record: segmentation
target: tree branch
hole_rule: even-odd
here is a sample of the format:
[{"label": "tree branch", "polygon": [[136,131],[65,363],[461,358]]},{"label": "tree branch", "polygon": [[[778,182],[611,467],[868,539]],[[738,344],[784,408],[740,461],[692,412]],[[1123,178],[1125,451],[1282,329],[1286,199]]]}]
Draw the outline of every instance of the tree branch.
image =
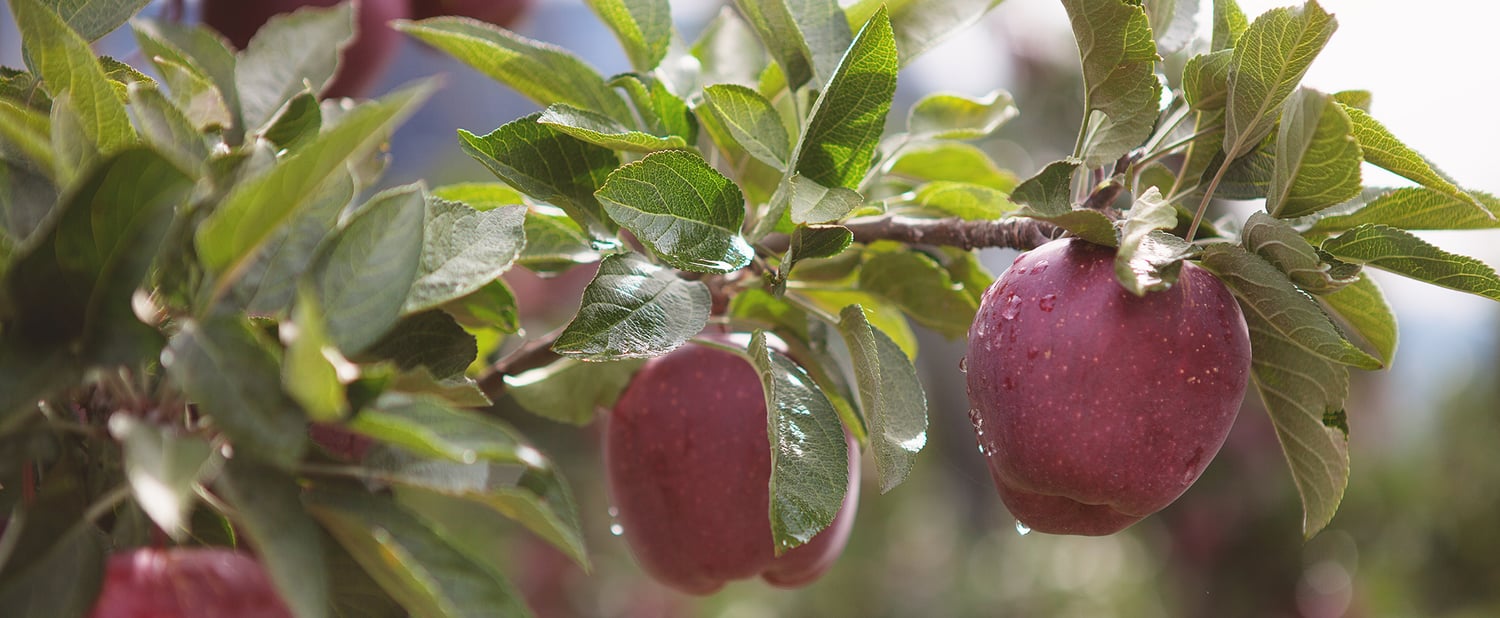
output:
[{"label": "tree branch", "polygon": [[506,387],[504,376],[515,375],[533,369],[543,367],[561,357],[551,350],[551,346],[562,330],[558,330],[538,338],[526,342],[491,365],[482,372],[477,379],[478,388],[493,401],[503,393]]},{"label": "tree branch", "polygon": [[[955,218],[932,219],[897,216],[885,216],[876,218],[850,220],[842,224],[853,232],[855,242],[867,243],[879,240],[891,240],[912,244],[951,246],[966,250],[991,247],[1027,250],[1035,248],[1061,235],[1061,230],[1049,223],[1023,218],[978,221]],[[776,253],[785,252],[791,239],[782,233],[765,237],[760,244],[764,248]]]}]

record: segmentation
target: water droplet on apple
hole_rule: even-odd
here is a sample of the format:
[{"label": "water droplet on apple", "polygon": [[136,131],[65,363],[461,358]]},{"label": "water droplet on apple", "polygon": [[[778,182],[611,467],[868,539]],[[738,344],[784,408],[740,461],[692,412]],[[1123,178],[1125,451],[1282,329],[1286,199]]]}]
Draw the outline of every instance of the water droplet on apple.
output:
[{"label": "water droplet on apple", "polygon": [[1184,469],[1183,484],[1188,485],[1192,483],[1199,474],[1199,466],[1204,454],[1202,447],[1198,447],[1191,458],[1187,462]]},{"label": "water droplet on apple", "polygon": [[1031,528],[1020,521],[1018,519],[1015,524],[1015,529],[1019,536],[1026,536],[1031,532]]},{"label": "water droplet on apple", "polygon": [[961,373],[967,373],[967,369],[966,362],[967,356],[962,356],[959,362],[958,368]]},{"label": "water droplet on apple", "polygon": [[1046,260],[1041,260],[1035,265],[1031,268],[1031,273],[1037,275],[1042,274],[1046,270],[1050,263]]},{"label": "water droplet on apple", "polygon": [[1019,314],[1022,301],[1018,295],[1012,294],[1006,300],[1006,304],[1001,314],[1003,319],[1009,320],[1013,319]]},{"label": "water droplet on apple", "polygon": [[1047,294],[1042,297],[1039,302],[1039,308],[1044,312],[1051,312],[1054,308],[1057,296],[1054,294]]},{"label": "water droplet on apple", "polygon": [[616,506],[612,506],[608,508],[608,514],[612,521],[619,516],[619,510]]},{"label": "water droplet on apple", "polygon": [[620,536],[623,534],[624,530],[623,526],[618,523],[614,523],[610,525],[609,529],[612,535],[616,536]]},{"label": "water droplet on apple", "polygon": [[462,461],[466,464],[474,464],[477,460],[477,453],[473,450],[467,449],[462,451],[460,455]]}]

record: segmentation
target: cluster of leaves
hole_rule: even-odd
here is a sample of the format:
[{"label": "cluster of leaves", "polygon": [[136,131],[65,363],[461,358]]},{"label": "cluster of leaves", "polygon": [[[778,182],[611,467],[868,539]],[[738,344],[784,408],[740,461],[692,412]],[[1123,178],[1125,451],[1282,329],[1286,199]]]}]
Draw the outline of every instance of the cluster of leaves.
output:
[{"label": "cluster of leaves", "polygon": [[[544,109],[481,135],[459,130],[459,146],[502,182],[388,189],[360,199],[379,179],[383,138],[432,91],[424,83],[367,103],[317,100],[351,31],[349,9],[307,10],[275,20],[240,54],[206,30],[141,19],[131,24],[156,80],[87,46],[131,17],[144,1],[12,0],[29,68],[0,73],[0,445],[0,484],[33,490],[0,493],[13,518],[0,540],[0,604],[63,616],[93,598],[104,548],[141,545],[153,526],[183,542],[236,545],[244,533],[296,614],[407,612],[440,615],[526,611],[481,540],[502,516],[515,520],[587,565],[575,508],[559,471],[518,433],[483,410],[500,391],[530,411],[563,423],[588,424],[645,358],[666,354],[713,325],[753,334],[739,352],[758,369],[766,394],[773,457],[770,518],[778,552],[802,543],[829,524],[844,498],[845,430],[873,452],[882,491],[901,484],[925,442],[927,405],[915,372],[912,322],[956,339],[965,335],[991,277],[967,249],[888,240],[869,230],[1009,224],[1064,231],[1117,249],[1120,284],[1139,295],[1171,285],[1183,260],[1196,260],[1225,280],[1245,305],[1254,347],[1254,379],[1280,434],[1314,534],[1333,515],[1347,479],[1346,367],[1381,368],[1395,351],[1395,321],[1363,265],[1500,299],[1500,277],[1479,262],[1435,249],[1406,230],[1494,228],[1494,197],[1462,190],[1371,118],[1367,92],[1322,93],[1298,85],[1335,23],[1315,2],[1247,20],[1231,0],[1215,0],[1213,40],[1191,42],[1196,1],[1063,0],[1081,46],[1086,110],[1073,155],[1022,181],[972,145],[1017,114],[1007,93],[930,95],[914,105],[901,132],[886,134],[898,69],[946,35],[976,21],[999,0],[924,2],[740,0],[689,44],[674,32],[666,0],[589,0],[620,41],[634,71],[606,78],[567,51],[471,20],[439,17],[398,27],[529,97]],[[515,299],[499,276],[515,265],[550,274],[598,261],[576,318],[545,342],[561,358],[515,375],[487,364],[517,330]],[[373,440],[371,453],[353,464],[309,443],[308,422]],[[1201,219],[1213,196],[1266,201],[1248,221]],[[1414,180],[1413,188],[1364,189],[1359,172],[1366,161]],[[1164,56],[1189,56],[1180,75],[1165,75]]]},{"label": "cluster of leaves", "polygon": [[[383,142],[434,90],[422,83],[369,102],[318,99],[355,24],[349,6],[304,11],[272,20],[242,53],[205,28],[141,19],[130,23],[155,79],[115,59],[95,57],[89,42],[127,21],[145,2],[53,2],[18,0],[9,3],[23,37],[27,70],[5,69],[0,77],[0,266],[0,481],[7,522],[0,545],[0,606],[24,615],[82,616],[98,591],[106,551],[151,543],[157,529],[181,543],[252,546],[297,616],[526,613],[495,556],[473,549],[508,517],[586,564],[575,505],[557,468],[513,428],[478,411],[491,402],[465,372],[477,357],[476,337],[516,330],[515,302],[498,276],[514,264],[549,264],[555,256],[526,250],[526,210],[511,193],[490,201],[470,199],[464,186],[432,191],[415,184],[369,194],[384,165]],[[309,441],[309,422],[375,443],[357,466]]]}]

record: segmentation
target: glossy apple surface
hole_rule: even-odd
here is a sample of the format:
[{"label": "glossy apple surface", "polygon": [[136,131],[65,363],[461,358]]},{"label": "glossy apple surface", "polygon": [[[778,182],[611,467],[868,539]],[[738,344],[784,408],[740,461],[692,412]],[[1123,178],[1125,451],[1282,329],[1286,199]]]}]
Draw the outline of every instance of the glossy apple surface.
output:
[{"label": "glossy apple surface", "polygon": [[292,614],[278,595],[260,564],[246,554],[223,548],[180,548],[166,549],[140,548],[114,554],[109,557],[103,586],[90,618],[291,618]]},{"label": "glossy apple surface", "polygon": [[[355,97],[367,94],[401,46],[401,35],[388,26],[389,21],[409,17],[406,0],[354,0],[357,17],[355,36],[352,42],[342,50],[339,70],[321,94],[325,97]],[[304,6],[328,7],[337,4],[342,0],[206,0],[202,5],[202,21],[224,35],[238,49],[244,49],[258,30],[274,15],[292,12]]]},{"label": "glossy apple surface", "polygon": [[1247,328],[1238,304],[1224,285],[1207,271],[1185,262],[1178,282],[1168,290],[1136,297],[1117,284],[1113,268],[1113,249],[1065,238],[1023,254],[985,293],[969,335],[966,361],[970,417],[1003,502],[1019,522],[1036,531],[1063,534],[1102,535],[1116,532],[1169,505],[1198,478],[1222,445],[1240,407],[1249,376],[1250,354]]},{"label": "glossy apple surface", "polygon": [[411,0],[410,7],[413,19],[423,19],[441,16],[460,16],[479,20],[503,27],[510,27],[530,8],[532,0]]},{"label": "glossy apple surface", "polygon": [[769,520],[770,451],[764,395],[758,375],[748,362],[730,352],[691,344],[645,363],[618,399],[606,426],[605,459],[609,488],[625,538],[639,564],[658,581],[690,594],[711,594],[729,581],[758,575],[776,586],[802,586],[820,577],[841,554],[852,525],[858,497],[858,446],[849,440],[849,486],[841,509],[831,525],[809,542],[775,558]]}]

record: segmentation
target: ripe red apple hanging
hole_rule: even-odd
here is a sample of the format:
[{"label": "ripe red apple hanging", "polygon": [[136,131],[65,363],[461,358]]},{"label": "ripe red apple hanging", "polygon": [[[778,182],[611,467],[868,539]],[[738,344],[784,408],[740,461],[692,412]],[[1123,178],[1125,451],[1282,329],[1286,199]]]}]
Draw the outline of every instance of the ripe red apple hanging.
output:
[{"label": "ripe red apple hanging", "polygon": [[853,523],[858,496],[858,445],[849,440],[849,481],[844,502],[832,524],[809,542],[775,557],[770,526],[768,486],[771,470],[766,405],[760,379],[748,361],[726,351],[691,344],[645,363],[620,396],[607,422],[605,455],[608,483],[623,534],[639,564],[658,581],[690,594],[711,594],[729,581],[758,575],[770,583],[786,587],[804,586],[821,576],[841,554]]},{"label": "ripe red apple hanging", "polygon": [[1115,281],[1113,250],[1076,239],[1062,239],[1022,255],[986,292],[969,334],[966,362],[971,421],[1003,502],[1021,524],[1039,532],[1099,535],[1114,533],[1169,505],[1197,479],[1221,447],[1240,406],[1249,377],[1250,353],[1247,328],[1237,302],[1224,285],[1207,271],[1185,262],[1176,285],[1137,298]]}]

